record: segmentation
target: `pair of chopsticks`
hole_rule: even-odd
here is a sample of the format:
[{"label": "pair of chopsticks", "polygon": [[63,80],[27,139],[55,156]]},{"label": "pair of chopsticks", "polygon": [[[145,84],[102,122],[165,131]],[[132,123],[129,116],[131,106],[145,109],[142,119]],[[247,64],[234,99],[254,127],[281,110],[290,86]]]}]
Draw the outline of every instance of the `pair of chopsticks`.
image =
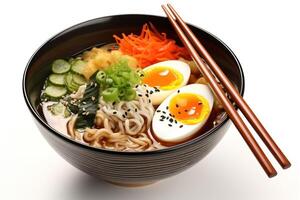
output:
[{"label": "pair of chopsticks", "polygon": [[[220,68],[201,43],[189,28],[171,5],[167,3],[167,6],[161,5],[168,18],[182,42],[185,46],[205,78],[216,96],[223,106],[228,115],[259,162],[266,173],[270,178],[277,175],[277,172],[258,144],[239,114],[225,94],[225,92],[218,83],[217,78],[231,97],[251,125],[258,134],[264,143],[282,167],[284,169],[289,168],[291,164],[259,120],[235,87],[233,85]],[[199,52],[207,64],[207,66],[202,60],[198,53]]]}]

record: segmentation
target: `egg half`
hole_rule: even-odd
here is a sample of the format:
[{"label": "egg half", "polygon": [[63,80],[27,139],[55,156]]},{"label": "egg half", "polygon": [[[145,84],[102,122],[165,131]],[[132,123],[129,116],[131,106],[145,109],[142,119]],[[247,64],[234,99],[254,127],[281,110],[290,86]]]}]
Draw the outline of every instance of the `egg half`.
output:
[{"label": "egg half", "polygon": [[189,65],[181,61],[175,60],[169,60],[154,64],[143,69],[144,75],[142,82],[148,86],[151,93],[151,100],[153,105],[158,105],[169,95],[177,89],[187,84],[190,76],[191,72]]},{"label": "egg half", "polygon": [[213,94],[208,86],[203,84],[190,84],[179,89],[166,98],[162,103],[157,109],[154,115],[152,123],[152,129],[155,137],[164,142],[176,143],[184,141],[192,136],[196,133],[203,127],[207,120],[211,112],[214,102],[214,98]]}]

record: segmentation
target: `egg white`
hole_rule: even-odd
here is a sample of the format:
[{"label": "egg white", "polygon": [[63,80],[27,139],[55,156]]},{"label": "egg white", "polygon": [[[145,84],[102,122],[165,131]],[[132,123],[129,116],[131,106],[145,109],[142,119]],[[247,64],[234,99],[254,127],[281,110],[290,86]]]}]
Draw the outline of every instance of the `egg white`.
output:
[{"label": "egg white", "polygon": [[[153,105],[158,105],[165,99],[173,92],[177,89],[187,84],[188,81],[190,77],[191,71],[189,65],[184,62],[177,60],[167,60],[169,61],[165,61],[154,64],[143,69],[146,70],[150,70],[154,68],[159,66],[164,67],[168,67],[172,68],[182,74],[183,78],[183,80],[181,84],[176,88],[169,90],[160,89],[158,86],[159,90],[158,92],[154,92],[150,97]],[[154,88],[149,86],[149,90],[154,90]]]},{"label": "egg white", "polygon": [[[190,125],[182,123],[178,121],[177,124],[173,122],[172,127],[168,126],[169,122],[168,120],[160,121],[160,116],[162,115],[162,111],[166,112],[165,116],[169,116],[170,111],[166,109],[169,105],[172,98],[178,94],[178,92],[174,92],[164,100],[161,104],[157,109],[153,117],[152,125],[152,129],[156,137],[160,140],[166,142],[177,143],[183,141],[187,139],[199,131],[203,127],[207,120],[211,112],[214,102],[214,98],[213,94],[208,86],[203,84],[190,84],[179,89],[180,93],[192,93],[200,95],[204,97],[208,101],[209,105],[209,115],[202,121],[196,124]],[[180,125],[183,125],[180,129]]]}]

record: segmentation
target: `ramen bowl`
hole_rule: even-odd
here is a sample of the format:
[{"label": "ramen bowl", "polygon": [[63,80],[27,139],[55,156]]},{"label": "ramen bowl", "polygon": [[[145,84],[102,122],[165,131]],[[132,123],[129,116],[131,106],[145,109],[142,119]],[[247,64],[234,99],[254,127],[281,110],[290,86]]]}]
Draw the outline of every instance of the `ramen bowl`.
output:
[{"label": "ramen bowl", "polygon": [[[49,65],[54,59],[70,57],[86,49],[96,46],[114,42],[113,34],[129,33],[133,32],[138,33],[143,24],[150,21],[162,32],[166,32],[168,36],[180,42],[169,22],[167,18],[158,16],[144,15],[117,15],[98,18],[75,25],[61,32],[50,39],[39,48],[33,55],[27,65],[24,73],[23,82],[23,90],[25,101],[40,131],[49,144],[54,148],[56,152],[75,167],[93,176],[112,183],[129,186],[136,186],[148,184],[173,176],[191,167],[205,157],[216,145],[222,138],[229,127],[230,121],[226,115],[222,118],[220,123],[211,129],[200,135],[183,143],[167,148],[141,152],[120,152],[111,150],[101,149],[89,146],[71,139],[57,131],[48,124],[42,114],[38,109],[40,102],[40,92],[43,86],[45,78],[49,75],[51,70]],[[228,77],[237,87],[240,93],[243,94],[244,88],[244,78],[241,66],[238,60],[232,51],[218,38],[206,31],[193,25],[189,25],[191,29],[200,40]]]}]

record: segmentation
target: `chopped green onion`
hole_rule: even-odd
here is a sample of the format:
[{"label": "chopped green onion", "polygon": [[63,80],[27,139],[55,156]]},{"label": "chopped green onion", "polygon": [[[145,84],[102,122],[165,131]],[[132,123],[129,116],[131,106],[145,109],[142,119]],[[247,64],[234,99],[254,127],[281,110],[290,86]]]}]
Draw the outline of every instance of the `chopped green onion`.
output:
[{"label": "chopped green onion", "polygon": [[96,76],[96,80],[98,84],[100,84],[106,81],[106,73],[103,71],[98,71],[97,75]]},{"label": "chopped green onion", "polygon": [[106,79],[106,84],[110,85],[111,84],[113,83],[113,79],[109,78]]},{"label": "chopped green onion", "polygon": [[132,89],[130,89],[126,91],[125,100],[130,101],[136,98],[136,91],[135,90],[131,88]]},{"label": "chopped green onion", "polygon": [[102,93],[103,99],[107,102],[118,101],[119,99],[119,93],[118,88],[109,88],[105,89]]},{"label": "chopped green onion", "polygon": [[[99,83],[102,92],[101,94],[104,98],[105,101],[118,101],[123,100],[128,101],[133,99],[136,97],[136,93],[134,89],[133,89],[138,83],[139,85],[141,81],[139,73],[136,70],[129,67],[128,64],[127,60],[122,60],[117,63],[113,65],[112,65],[104,70],[98,71],[96,75],[96,79],[97,83]],[[107,89],[112,89],[110,90]]]}]

